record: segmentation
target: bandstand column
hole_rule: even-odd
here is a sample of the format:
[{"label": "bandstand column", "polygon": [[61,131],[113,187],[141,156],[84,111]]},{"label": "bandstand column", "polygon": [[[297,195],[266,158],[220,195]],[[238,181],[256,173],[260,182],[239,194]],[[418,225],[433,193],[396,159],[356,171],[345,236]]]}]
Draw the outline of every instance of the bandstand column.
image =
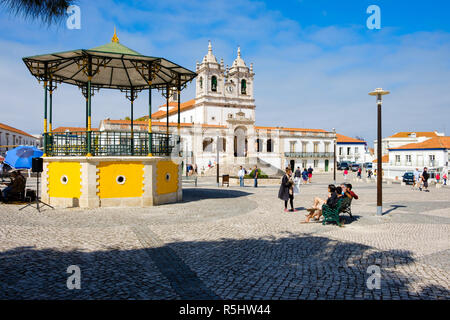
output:
[{"label": "bandstand column", "polygon": [[91,134],[92,130],[91,125],[91,81],[92,77],[90,76],[89,75],[88,80],[87,102],[88,108],[88,117],[87,136],[87,156],[90,157],[92,156],[91,139]]},{"label": "bandstand column", "polygon": [[47,80],[45,80],[44,83],[44,133],[43,146],[44,152],[43,156],[46,157],[47,155]]},{"label": "bandstand column", "polygon": [[93,57],[89,56],[88,61],[88,82],[87,86],[88,108],[88,118],[87,139],[87,156],[90,157],[92,156],[92,141],[91,137],[92,133],[91,122],[91,91],[92,71],[92,58]]},{"label": "bandstand column", "polygon": [[169,86],[167,83],[166,88],[166,155],[169,155]]},{"label": "bandstand column", "polygon": [[178,75],[178,85],[177,89],[178,105],[177,124],[178,145],[179,147],[179,157],[181,154],[181,147],[180,142],[181,144],[180,126],[180,109],[181,99],[180,95],[181,89],[181,77],[182,76]]},{"label": "bandstand column", "polygon": [[134,90],[132,86],[131,88],[131,99],[130,97],[131,109],[130,115],[131,123],[131,155],[134,155]]},{"label": "bandstand column", "polygon": [[149,110],[148,129],[148,156],[152,156],[152,117],[151,119],[152,113],[152,96],[151,85],[152,83],[153,82],[149,81],[149,90],[148,88],[149,94],[149,101],[148,106]]},{"label": "bandstand column", "polygon": [[52,133],[52,97],[53,89],[53,84],[52,80],[50,80],[49,97],[49,132]]}]

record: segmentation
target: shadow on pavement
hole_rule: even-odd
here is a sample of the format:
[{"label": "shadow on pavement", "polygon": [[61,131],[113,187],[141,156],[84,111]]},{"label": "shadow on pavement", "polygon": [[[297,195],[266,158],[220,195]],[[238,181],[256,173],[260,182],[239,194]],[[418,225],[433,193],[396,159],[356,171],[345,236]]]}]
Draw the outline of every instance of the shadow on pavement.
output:
[{"label": "shadow on pavement", "polygon": [[[416,262],[410,251],[392,250],[383,251],[369,246],[351,242],[338,241],[328,237],[286,233],[282,238],[269,237],[261,238],[233,239],[224,238],[216,241],[181,241],[156,245],[148,245],[137,235],[144,248],[123,250],[115,248],[106,248],[97,251],[73,250],[37,249],[33,247],[19,247],[0,252],[0,299],[217,299],[443,299],[450,299],[450,293],[444,281],[441,285],[423,284],[421,278],[426,270],[416,270]],[[66,272],[69,265],[78,265],[81,271],[81,290],[68,290],[66,284],[70,273]],[[368,267],[372,265],[379,265],[381,273],[381,289],[368,289],[367,282],[369,276]],[[439,277],[435,275],[435,281],[439,281]]]},{"label": "shadow on pavement", "polygon": [[183,188],[183,201],[184,203],[202,200],[209,199],[222,199],[243,197],[253,194],[251,193],[237,190],[223,189],[218,189],[200,188]]},{"label": "shadow on pavement", "polygon": [[405,208],[408,206],[402,205],[391,205],[391,208],[390,209],[385,211],[384,213],[383,211],[383,215],[389,214],[391,212],[399,208]]}]

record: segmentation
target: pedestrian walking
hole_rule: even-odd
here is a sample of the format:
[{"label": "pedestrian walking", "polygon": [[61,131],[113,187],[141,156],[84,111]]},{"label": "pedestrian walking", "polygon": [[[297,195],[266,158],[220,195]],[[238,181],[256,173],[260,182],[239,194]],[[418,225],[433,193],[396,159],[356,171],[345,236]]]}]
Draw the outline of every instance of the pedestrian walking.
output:
[{"label": "pedestrian walking", "polygon": [[259,171],[257,167],[258,166],[255,166],[254,171],[254,187],[257,188],[258,186]]},{"label": "pedestrian walking", "polygon": [[288,212],[287,206],[289,200],[291,209],[288,211],[293,212],[298,210],[294,209],[293,203],[294,195],[294,182],[292,178],[292,170],[288,167],[286,167],[284,177],[283,175],[278,195],[278,198],[284,201],[284,212]]},{"label": "pedestrian walking", "polygon": [[371,179],[372,174],[373,174],[371,169],[369,169],[368,172],[368,178]]},{"label": "pedestrian walking", "polygon": [[294,178],[294,194],[296,194],[300,193],[300,188],[302,173],[299,166],[298,168],[297,166],[297,170],[295,171]]},{"label": "pedestrian walking", "polygon": [[438,173],[437,172],[435,177],[436,179],[436,183],[439,184],[440,180],[440,174]]},{"label": "pedestrian walking", "polygon": [[[422,173],[421,177],[423,184],[423,188],[425,192],[429,192],[428,188],[428,184],[429,174],[427,170],[427,167],[424,167],[424,169]],[[422,192],[422,187],[420,189]]]},{"label": "pedestrian walking", "polygon": [[445,172],[443,175],[443,185],[447,185],[447,175]]},{"label": "pedestrian walking", "polygon": [[361,167],[359,167],[357,175],[357,176],[360,180],[362,177],[361,178],[362,171]]},{"label": "pedestrian walking", "polygon": [[421,182],[420,173],[420,172],[417,167],[413,173],[413,180],[414,178],[413,184],[413,188],[416,187],[418,189],[420,189]]},{"label": "pedestrian walking", "polygon": [[244,180],[245,174],[245,170],[241,165],[240,167],[240,171],[239,169],[238,174],[240,185],[240,187],[244,187]]},{"label": "pedestrian walking", "polygon": [[302,177],[304,184],[307,184],[308,180],[308,173],[306,168],[305,167],[302,173]]},{"label": "pedestrian walking", "polygon": [[308,169],[308,180],[310,184],[311,182],[313,170],[310,166]]}]

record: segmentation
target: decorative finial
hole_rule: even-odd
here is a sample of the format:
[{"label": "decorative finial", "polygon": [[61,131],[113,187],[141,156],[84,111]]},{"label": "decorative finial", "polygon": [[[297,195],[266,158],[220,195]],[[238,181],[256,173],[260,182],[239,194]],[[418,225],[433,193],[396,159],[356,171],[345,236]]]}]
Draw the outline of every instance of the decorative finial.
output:
[{"label": "decorative finial", "polygon": [[238,57],[240,58],[241,57],[241,53],[240,46],[238,46]]},{"label": "decorative finial", "polygon": [[250,71],[253,72],[253,63],[251,63],[250,66]]},{"label": "decorative finial", "polygon": [[208,52],[212,52],[212,47],[211,42],[212,41],[208,40],[209,44],[208,45]]},{"label": "decorative finial", "polygon": [[116,27],[114,27],[114,34],[111,41],[117,43],[119,43],[119,40],[116,33]]}]

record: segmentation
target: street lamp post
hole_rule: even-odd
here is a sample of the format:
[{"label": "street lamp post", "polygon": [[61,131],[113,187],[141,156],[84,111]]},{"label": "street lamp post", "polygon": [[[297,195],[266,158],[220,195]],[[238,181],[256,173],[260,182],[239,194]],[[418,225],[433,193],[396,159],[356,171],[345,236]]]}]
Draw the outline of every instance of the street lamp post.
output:
[{"label": "street lamp post", "polygon": [[336,167],[337,163],[336,158],[336,142],[337,144],[336,132],[335,128],[333,128],[333,132],[335,136],[334,139],[334,156],[333,173],[334,181],[334,185],[336,185]]},{"label": "street lamp post", "polygon": [[382,175],[383,177],[382,170],[382,121],[381,112],[382,100],[382,96],[391,93],[388,91],[386,91],[381,88],[378,88],[368,94],[377,97],[377,104],[378,112],[377,121],[378,125],[377,136],[377,215],[380,216],[382,215]]}]

